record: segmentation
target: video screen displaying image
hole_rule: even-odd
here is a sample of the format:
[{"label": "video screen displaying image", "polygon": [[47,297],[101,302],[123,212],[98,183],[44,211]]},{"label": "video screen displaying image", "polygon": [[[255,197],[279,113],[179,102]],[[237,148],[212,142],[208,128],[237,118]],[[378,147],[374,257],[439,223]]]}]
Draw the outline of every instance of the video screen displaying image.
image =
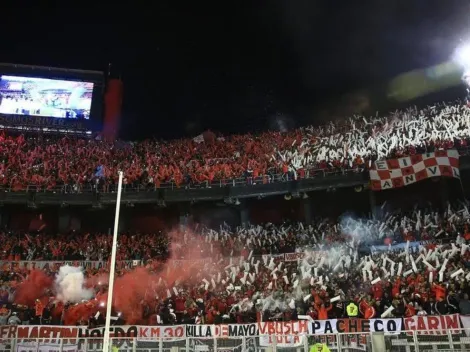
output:
[{"label": "video screen displaying image", "polygon": [[77,119],[89,119],[92,101],[93,87],[94,83],[29,77],[1,75],[0,78],[0,114],[7,114],[37,116]]}]

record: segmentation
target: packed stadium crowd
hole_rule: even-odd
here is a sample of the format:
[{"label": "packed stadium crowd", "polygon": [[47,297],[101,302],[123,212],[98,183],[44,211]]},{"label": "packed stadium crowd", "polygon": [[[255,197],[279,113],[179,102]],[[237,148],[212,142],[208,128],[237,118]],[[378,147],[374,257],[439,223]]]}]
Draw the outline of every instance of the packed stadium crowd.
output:
[{"label": "packed stadium crowd", "polygon": [[470,108],[460,102],[452,104],[442,104],[420,109],[398,111],[385,116],[362,117],[356,116],[319,127],[305,127],[286,132],[267,132],[256,135],[248,134],[221,137],[209,131],[193,139],[183,139],[163,142],[150,140],[135,143],[77,139],[70,137],[50,137],[0,136],[0,184],[13,190],[19,190],[31,185],[46,189],[67,185],[71,191],[78,191],[87,186],[108,190],[117,183],[117,170],[126,170],[124,186],[159,187],[169,182],[177,186],[205,185],[209,186],[214,182],[228,183],[237,178],[245,179],[249,183],[270,182],[280,174],[292,179],[311,177],[322,170],[340,170],[349,169],[359,171],[369,167],[374,160],[432,151],[436,149],[465,148],[470,138]]},{"label": "packed stadium crowd", "polygon": [[[323,219],[309,225],[298,223],[251,225],[232,229],[225,224],[216,230],[197,225],[157,234],[121,234],[118,248],[119,258],[139,262],[128,266],[118,266],[114,292],[113,319],[114,324],[172,324],[181,323],[214,324],[229,322],[299,320],[299,315],[321,320],[338,317],[407,317],[416,315],[470,314],[470,289],[469,212],[467,203],[460,202],[440,212],[432,209],[415,209],[409,212],[382,212],[374,219],[360,219],[344,216],[337,220]],[[0,324],[29,324],[102,325],[106,306],[108,265],[98,267],[83,265],[82,269],[66,266],[64,261],[107,261],[111,237],[103,234],[74,234],[56,237],[42,233],[19,234],[4,232],[1,238],[3,242],[0,301],[2,305]],[[46,260],[57,261],[57,265],[32,268],[27,263]],[[12,259],[26,261],[13,265]]]},{"label": "packed stadium crowd", "polygon": [[[335,219],[317,219],[309,224],[295,222],[243,226],[232,228],[225,224],[215,230],[193,223],[170,231],[149,234],[128,232],[120,234],[117,250],[117,269],[112,310],[114,324],[218,324],[227,322],[282,321],[302,319],[405,317],[420,315],[470,314],[470,228],[470,213],[466,201],[438,210],[429,208],[389,211],[384,206],[371,218],[358,218],[348,215]],[[46,189],[67,185],[75,192],[86,186],[111,190],[117,179],[117,170],[126,170],[124,184],[128,186],[159,187],[168,181],[178,186],[224,182],[243,177],[248,183],[271,182],[274,174],[282,174],[295,179],[312,176],[319,170],[367,170],[375,160],[433,151],[437,149],[464,149],[470,140],[470,108],[460,103],[394,112],[384,117],[356,116],[320,127],[306,127],[287,132],[272,132],[221,137],[209,131],[193,139],[162,142],[151,140],[135,143],[44,136],[36,137],[0,135],[0,184],[15,191],[31,185]],[[85,233],[51,234],[41,227],[38,231],[19,233],[5,230],[0,233],[2,248],[0,255],[0,325],[37,324],[101,326],[104,322],[108,284],[112,236],[101,233]]]}]

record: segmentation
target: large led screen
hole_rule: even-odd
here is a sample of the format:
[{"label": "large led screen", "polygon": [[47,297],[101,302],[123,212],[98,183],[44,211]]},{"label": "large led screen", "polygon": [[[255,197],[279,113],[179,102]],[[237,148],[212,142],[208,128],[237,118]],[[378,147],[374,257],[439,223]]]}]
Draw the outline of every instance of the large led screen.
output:
[{"label": "large led screen", "polygon": [[60,118],[81,119],[89,119],[92,102],[93,87],[93,83],[85,82],[27,77],[2,75],[0,78],[0,114],[7,114],[50,117]]}]

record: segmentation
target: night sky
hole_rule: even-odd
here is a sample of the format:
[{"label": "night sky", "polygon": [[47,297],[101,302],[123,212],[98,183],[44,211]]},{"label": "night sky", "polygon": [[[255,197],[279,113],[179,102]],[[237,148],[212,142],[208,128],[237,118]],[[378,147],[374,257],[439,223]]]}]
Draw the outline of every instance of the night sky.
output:
[{"label": "night sky", "polygon": [[328,0],[181,2],[164,0],[151,2],[116,2],[98,7],[94,2],[81,1],[77,7],[65,2],[36,2],[6,1],[2,3],[2,30],[0,60],[6,62],[105,71],[109,62],[113,63],[113,74],[121,74],[125,87],[122,127],[122,136],[128,138],[156,137],[171,138],[196,135],[209,128],[227,134],[276,128],[280,119],[289,127],[318,122],[321,117],[331,117],[354,110],[355,98],[344,98],[345,94],[376,86],[402,72],[446,61],[461,38],[470,38],[470,2],[463,0],[372,0],[350,1]]}]

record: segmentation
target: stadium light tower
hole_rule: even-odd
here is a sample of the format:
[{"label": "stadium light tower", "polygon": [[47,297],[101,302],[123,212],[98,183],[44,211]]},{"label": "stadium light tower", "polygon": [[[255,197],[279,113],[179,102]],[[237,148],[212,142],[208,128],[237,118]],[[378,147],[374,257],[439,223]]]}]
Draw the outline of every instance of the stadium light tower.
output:
[{"label": "stadium light tower", "polygon": [[463,69],[463,73],[462,80],[467,88],[467,103],[470,102],[470,42],[457,48],[454,55],[454,59],[456,63],[460,65]]},{"label": "stadium light tower", "polygon": [[110,267],[109,281],[107,301],[106,312],[106,317],[104,335],[103,348],[103,352],[109,352],[109,343],[110,327],[113,293],[115,270],[116,260],[117,242],[120,210],[121,196],[123,176],[123,172],[119,170],[119,177],[117,195],[115,217],[111,258]]}]

